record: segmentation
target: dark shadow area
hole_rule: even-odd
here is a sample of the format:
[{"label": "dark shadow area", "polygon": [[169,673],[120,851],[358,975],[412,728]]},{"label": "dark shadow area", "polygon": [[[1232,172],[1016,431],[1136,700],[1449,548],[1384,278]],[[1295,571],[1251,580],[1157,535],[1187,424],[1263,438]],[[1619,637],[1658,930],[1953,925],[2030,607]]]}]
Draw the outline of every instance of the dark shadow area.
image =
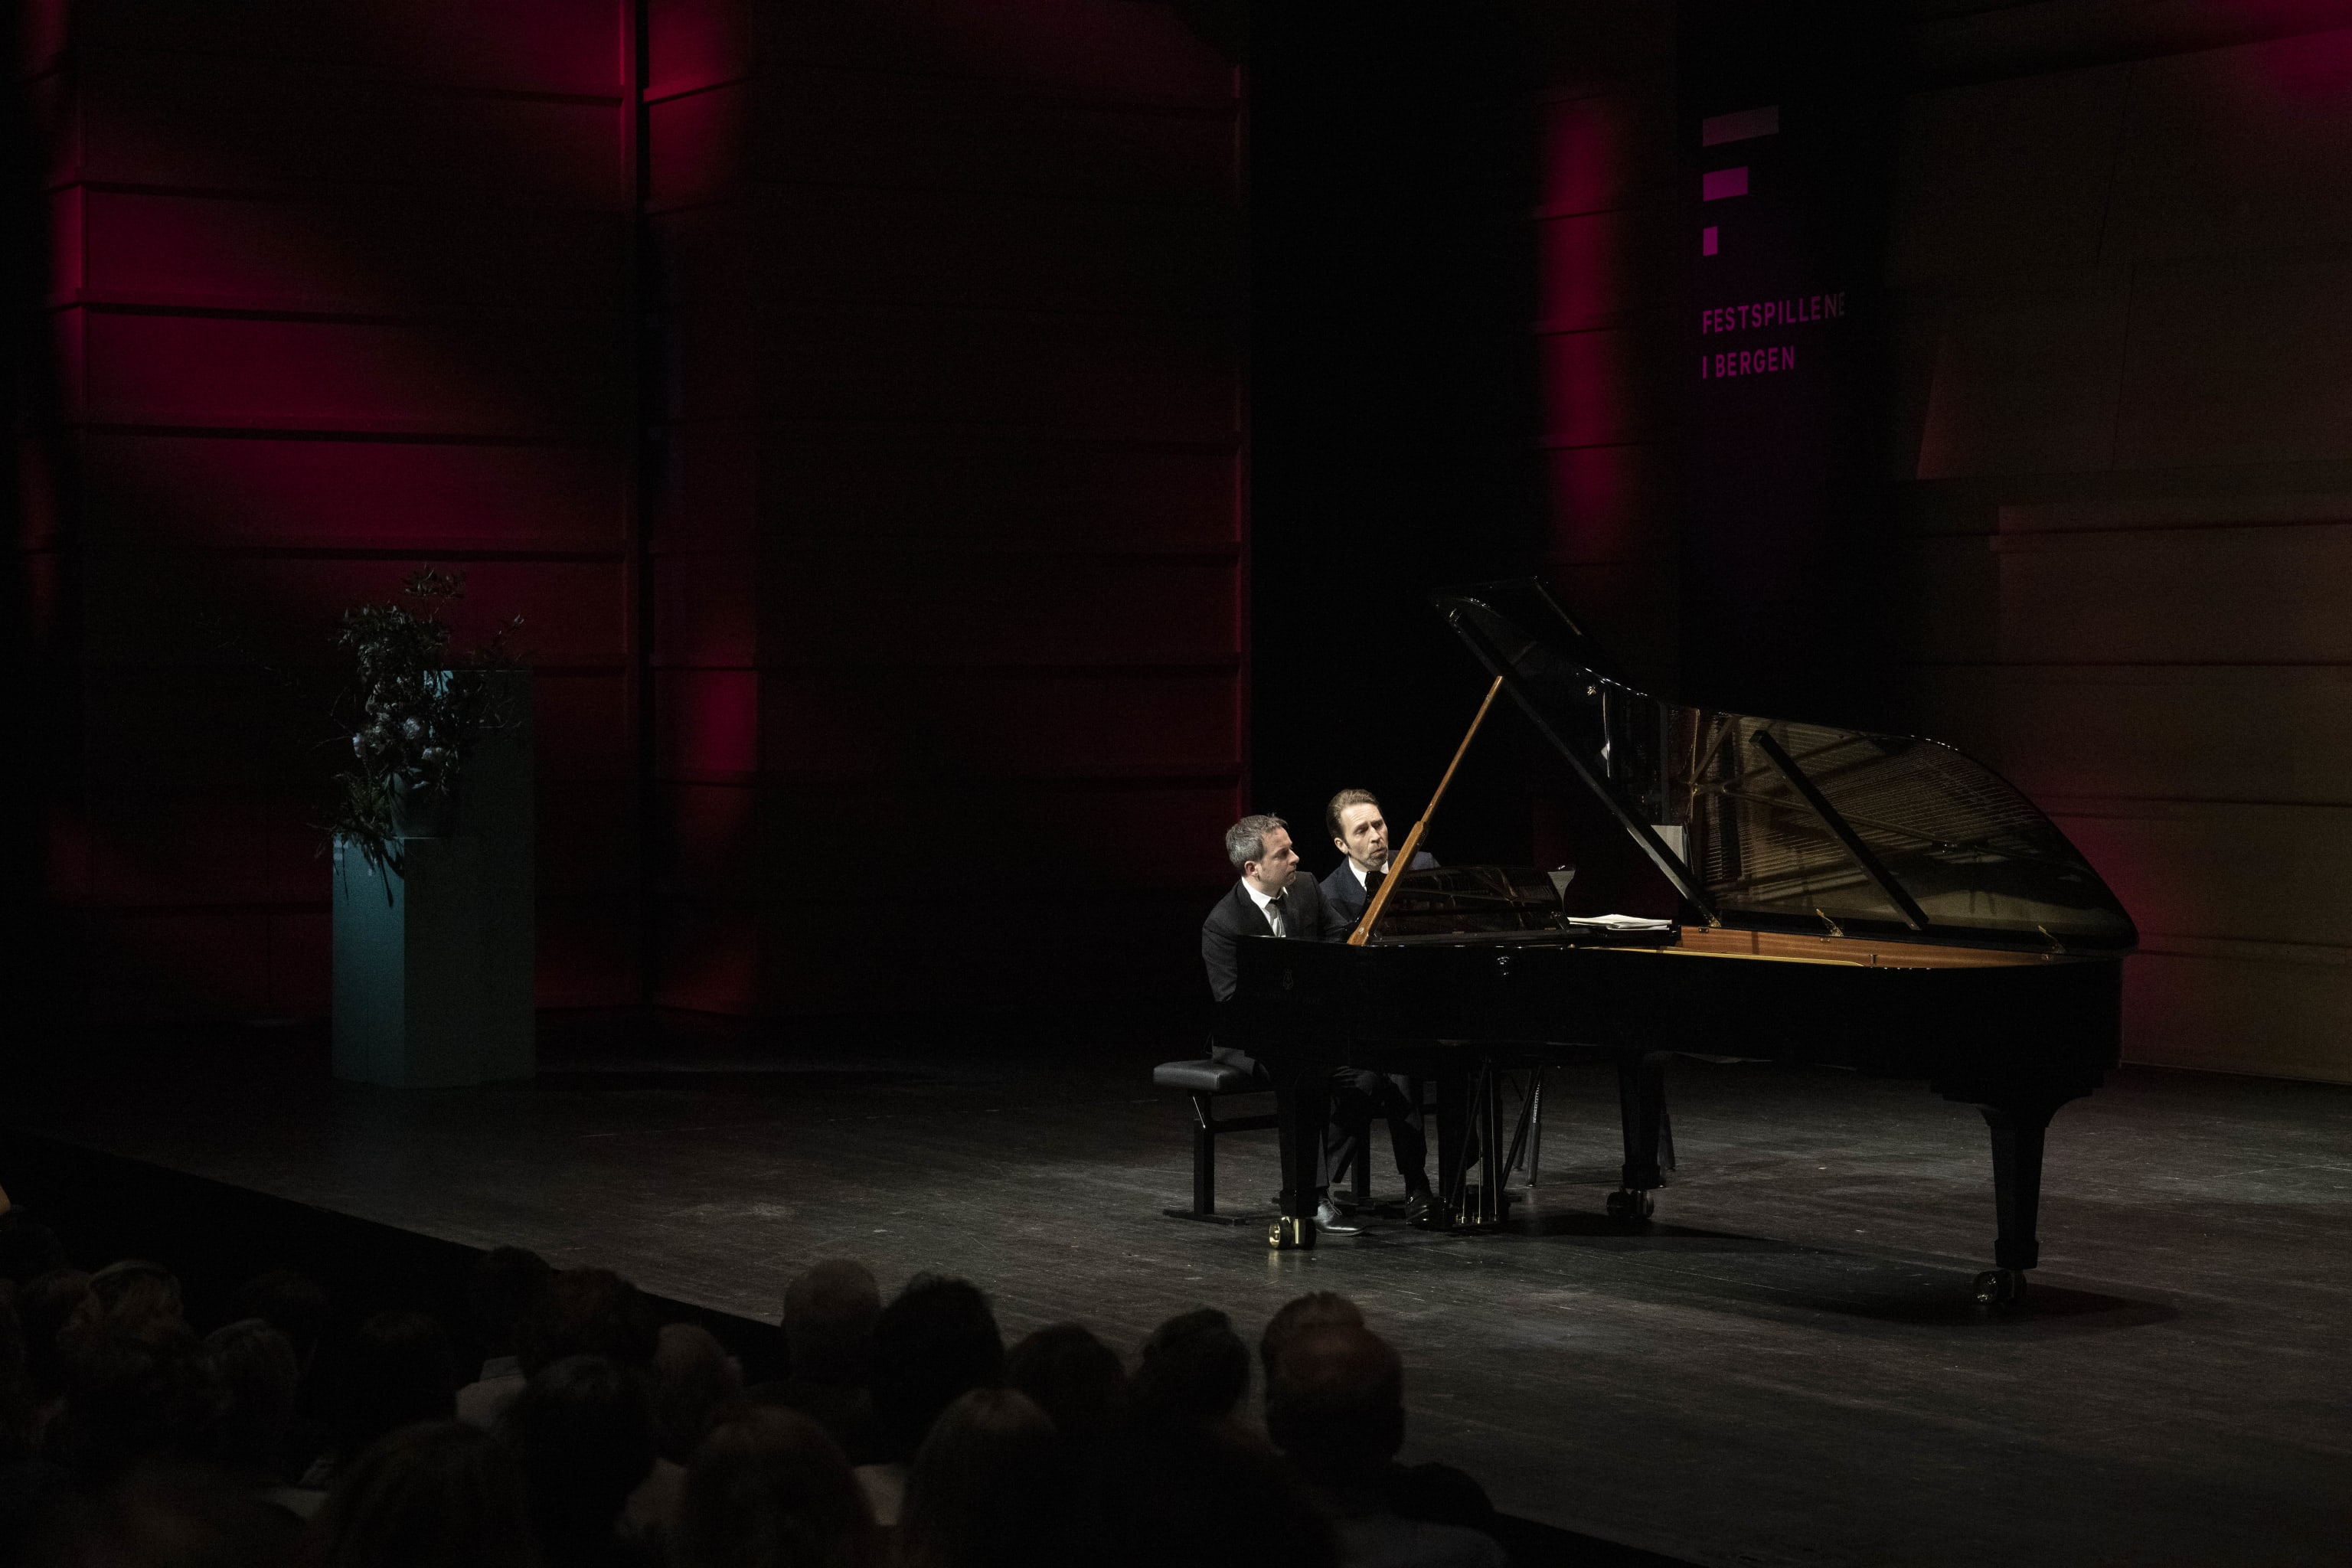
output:
[{"label": "dark shadow area", "polygon": [[[1508,8],[1316,3],[1258,8],[1251,21],[1253,807],[1289,817],[1307,864],[1320,872],[1338,860],[1321,821],[1323,801],[1342,786],[1373,788],[1400,833],[1418,814],[1475,710],[1486,680],[1427,603],[1432,587],[1532,570],[1541,537],[1535,307],[1536,49]],[[1453,861],[1524,861],[1529,850],[1522,729],[1515,721],[1490,725],[1449,794],[1435,852]]]}]

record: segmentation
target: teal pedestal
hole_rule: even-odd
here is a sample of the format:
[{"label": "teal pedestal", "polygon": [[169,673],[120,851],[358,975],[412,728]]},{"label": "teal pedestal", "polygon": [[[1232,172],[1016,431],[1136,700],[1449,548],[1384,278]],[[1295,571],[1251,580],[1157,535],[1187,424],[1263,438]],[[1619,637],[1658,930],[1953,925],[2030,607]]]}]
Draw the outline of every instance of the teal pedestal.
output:
[{"label": "teal pedestal", "polygon": [[514,670],[496,675],[501,727],[478,745],[467,764],[447,834],[403,839],[403,871],[378,874],[357,850],[339,842],[334,847],[332,1055],[334,1075],[344,1080],[400,1087],[452,1087],[530,1078],[535,1073],[535,818],[529,673]]}]

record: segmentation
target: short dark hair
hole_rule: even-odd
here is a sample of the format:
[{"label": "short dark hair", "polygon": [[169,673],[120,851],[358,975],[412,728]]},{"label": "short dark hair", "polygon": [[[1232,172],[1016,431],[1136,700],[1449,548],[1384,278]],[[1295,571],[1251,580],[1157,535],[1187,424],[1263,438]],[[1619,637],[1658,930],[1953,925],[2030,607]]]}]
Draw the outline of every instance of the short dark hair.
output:
[{"label": "short dark hair", "polygon": [[356,1568],[389,1562],[462,1562],[486,1568],[529,1568],[537,1562],[520,1465],[507,1445],[491,1435],[451,1420],[400,1428],[370,1447],[337,1482],[312,1526],[317,1562],[326,1568]]},{"label": "short dark hair", "polygon": [[1128,1405],[1128,1374],[1118,1354],[1080,1323],[1063,1322],[1035,1331],[1010,1350],[1005,1363],[1005,1383],[1034,1400],[1065,1436],[1098,1436],[1117,1429]]},{"label": "short dark hair", "polygon": [[1336,1484],[1374,1474],[1390,1462],[1402,1444],[1404,1428],[1402,1362],[1391,1346],[1365,1328],[1335,1324],[1309,1330],[1282,1346],[1268,1383],[1266,1414],[1268,1435],[1311,1483]]},{"label": "short dark hair", "polygon": [[872,1337],[868,1386],[893,1458],[910,1461],[940,1413],[961,1394],[976,1387],[994,1386],[1001,1379],[1003,1358],[1002,1336],[985,1294],[967,1280],[919,1274],[881,1312]]},{"label": "short dark hair", "polygon": [[226,1402],[217,1435],[218,1457],[233,1468],[252,1472],[273,1472],[283,1461],[285,1438],[295,1413],[299,1371],[298,1356],[288,1336],[261,1319],[247,1319],[215,1331],[204,1342],[223,1384]]},{"label": "short dark hair", "polygon": [[1359,805],[1370,805],[1378,811],[1380,804],[1371,792],[1360,788],[1347,788],[1339,791],[1331,797],[1326,807],[1326,825],[1330,836],[1336,839],[1344,837],[1339,816],[1345,808]]},{"label": "short dark hair", "polygon": [[1364,1327],[1366,1322],[1360,1309],[1349,1299],[1335,1291],[1318,1290],[1295,1298],[1277,1310],[1264,1329],[1260,1342],[1260,1363],[1270,1391],[1277,1361],[1286,1345],[1313,1330],[1330,1326]]},{"label": "short dark hair", "polygon": [[545,1291],[555,1270],[537,1253],[518,1247],[504,1246],[489,1250],[476,1261],[466,1287],[468,1309],[486,1353],[499,1354],[514,1352],[521,1326]]},{"label": "short dark hair", "polygon": [[335,1447],[340,1459],[352,1460],[385,1434],[416,1422],[452,1419],[457,1382],[455,1362],[449,1342],[437,1320],[413,1310],[391,1310],[373,1315],[362,1324],[345,1352],[335,1405]]},{"label": "short dark hair", "polygon": [[688,1465],[668,1542],[679,1568],[741,1568],[770,1562],[827,1563],[845,1568],[870,1568],[887,1559],[866,1500],[844,1454],[817,1423],[797,1412],[768,1405],[742,1411],[714,1428]]},{"label": "short dark hair", "polygon": [[1205,1308],[1172,1318],[1160,1326],[1144,1343],[1130,1393],[1138,1411],[1160,1418],[1210,1422],[1230,1415],[1247,1392],[1250,1373],[1249,1353],[1224,1312]]},{"label": "short dark hair", "polygon": [[530,1376],[557,1361],[578,1355],[599,1355],[642,1373],[651,1367],[656,1334],[649,1306],[632,1282],[605,1268],[578,1268],[558,1271],[550,1279],[522,1323],[518,1348],[522,1372]]},{"label": "short dark hair", "polygon": [[588,1560],[591,1550],[609,1539],[630,1495],[653,1469],[657,1456],[650,1404],[642,1375],[601,1356],[582,1353],[559,1360],[535,1373],[500,1417],[499,1430],[519,1458],[530,1507],[547,1561]]},{"label": "short dark hair", "polygon": [[861,1383],[864,1379],[870,1339],[881,1309],[877,1287],[870,1270],[855,1261],[837,1259],[818,1262],[794,1279],[785,1291],[781,1321],[789,1350],[791,1377],[797,1382]]},{"label": "short dark hair", "polygon": [[1284,819],[1271,815],[1255,814],[1242,817],[1225,833],[1225,846],[1229,862],[1238,874],[1250,862],[1263,860],[1265,855],[1265,839],[1266,835],[1276,830],[1287,831],[1288,825]]}]

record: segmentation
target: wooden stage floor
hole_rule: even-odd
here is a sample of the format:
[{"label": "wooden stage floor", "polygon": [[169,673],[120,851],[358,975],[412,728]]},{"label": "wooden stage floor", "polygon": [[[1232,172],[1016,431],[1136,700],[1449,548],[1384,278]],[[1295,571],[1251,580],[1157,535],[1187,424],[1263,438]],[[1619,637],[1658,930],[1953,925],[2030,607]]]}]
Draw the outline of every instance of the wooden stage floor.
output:
[{"label": "wooden stage floor", "polygon": [[[1967,1295],[1990,1248],[1990,1167],[1980,1120],[1923,1089],[1829,1072],[1676,1061],[1668,1075],[1682,1166],[1648,1235],[1613,1234],[1598,1215],[1614,1175],[1614,1100],[1597,1073],[1557,1075],[1548,1100],[1545,1182],[1502,1236],[1450,1238],[1389,1226],[1305,1254],[1269,1254],[1262,1233],[1161,1218],[1187,1195],[1188,1131],[1182,1105],[1148,1082],[1181,1030],[1131,1026],[1013,1045],[999,1031],[838,1026],[755,1058],[703,1047],[638,1061],[625,1047],[561,1034],[538,1087],[407,1093],[332,1086],[314,1053],[225,1058],[207,1050],[131,1075],[104,1062],[11,1095],[14,1125],[470,1246],[522,1243],[560,1262],[611,1265],[666,1296],[768,1319],[796,1270],[827,1256],[863,1258],[890,1289],[919,1269],[966,1274],[992,1292],[1009,1334],[1074,1317],[1130,1352],[1159,1321],[1202,1303],[1225,1308],[1250,1336],[1283,1300],[1313,1288],[1350,1294],[1406,1357],[1413,1457],[1445,1459],[1480,1477],[1504,1510],[1707,1564],[2289,1563],[2352,1560],[2352,1089],[2132,1069],[2059,1115],[2050,1140],[2038,1310],[2014,1321],[1979,1319]],[[1275,1178],[1268,1135],[1231,1139],[1222,1177],[1228,1206],[1262,1208]]]}]

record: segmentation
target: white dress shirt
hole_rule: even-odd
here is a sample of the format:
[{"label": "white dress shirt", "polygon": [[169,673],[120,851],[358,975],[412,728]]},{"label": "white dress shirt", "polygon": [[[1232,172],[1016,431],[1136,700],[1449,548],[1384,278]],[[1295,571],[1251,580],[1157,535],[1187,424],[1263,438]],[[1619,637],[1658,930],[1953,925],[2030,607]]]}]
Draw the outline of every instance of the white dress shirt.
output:
[{"label": "white dress shirt", "polygon": [[1282,912],[1273,907],[1276,899],[1262,892],[1253,884],[1244,879],[1242,887],[1262,912],[1265,914],[1276,936],[1286,935]]}]

